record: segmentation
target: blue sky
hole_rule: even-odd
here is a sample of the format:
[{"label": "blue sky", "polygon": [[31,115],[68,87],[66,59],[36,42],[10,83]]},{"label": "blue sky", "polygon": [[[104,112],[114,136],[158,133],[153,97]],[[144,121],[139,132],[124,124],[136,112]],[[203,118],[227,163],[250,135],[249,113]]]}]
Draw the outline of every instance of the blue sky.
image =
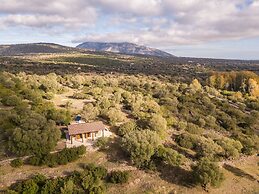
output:
[{"label": "blue sky", "polygon": [[259,59],[259,0],[183,0],[179,1],[169,0],[75,0],[47,0],[43,1],[27,0],[0,0],[0,44],[9,44],[39,42],[51,42],[71,46],[75,46],[80,43],[86,41],[122,42],[126,41],[157,48],[164,50],[178,56],[208,57],[221,58],[252,59]]}]

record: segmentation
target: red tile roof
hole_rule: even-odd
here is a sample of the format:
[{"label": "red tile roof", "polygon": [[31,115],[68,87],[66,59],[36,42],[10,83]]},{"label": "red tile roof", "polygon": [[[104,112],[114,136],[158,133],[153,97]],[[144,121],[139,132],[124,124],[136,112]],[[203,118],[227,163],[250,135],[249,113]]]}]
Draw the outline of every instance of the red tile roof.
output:
[{"label": "red tile roof", "polygon": [[69,135],[75,135],[84,133],[93,132],[97,132],[106,128],[104,124],[101,121],[97,122],[87,123],[83,123],[68,125],[68,131]]}]

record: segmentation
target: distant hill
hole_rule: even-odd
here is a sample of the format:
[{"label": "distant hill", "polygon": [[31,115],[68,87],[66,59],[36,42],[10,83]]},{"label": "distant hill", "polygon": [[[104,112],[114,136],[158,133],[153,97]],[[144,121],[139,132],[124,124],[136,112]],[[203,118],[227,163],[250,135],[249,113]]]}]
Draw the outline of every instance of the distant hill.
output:
[{"label": "distant hill", "polygon": [[21,55],[25,54],[29,54],[48,53],[59,53],[76,52],[80,50],[76,48],[63,46],[61,45],[50,43],[31,43],[29,44],[22,44],[4,45],[0,45],[0,55],[5,56]]},{"label": "distant hill", "polygon": [[172,57],[174,56],[168,53],[157,49],[139,45],[131,43],[126,42],[120,43],[114,43],[94,42],[85,42],[83,43],[78,45],[77,48],[82,48],[87,49],[93,51],[106,51],[110,52],[126,54],[135,55],[145,55],[163,57]]}]

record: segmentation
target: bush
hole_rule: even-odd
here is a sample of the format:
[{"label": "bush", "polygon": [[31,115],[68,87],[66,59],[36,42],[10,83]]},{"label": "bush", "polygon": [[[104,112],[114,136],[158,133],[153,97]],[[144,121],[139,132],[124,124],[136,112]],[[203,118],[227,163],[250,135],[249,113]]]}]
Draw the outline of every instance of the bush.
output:
[{"label": "bush", "polygon": [[109,182],[118,184],[118,183],[122,184],[123,183],[127,183],[130,175],[131,174],[127,171],[112,171],[109,175]]},{"label": "bush", "polygon": [[22,160],[18,158],[19,159],[15,159],[11,161],[10,165],[13,167],[17,168],[22,166],[23,164],[23,160]]},{"label": "bush", "polygon": [[121,125],[120,126],[118,130],[118,135],[123,136],[128,133],[136,129],[137,126],[135,122],[131,121],[129,122],[127,122]]},{"label": "bush", "polygon": [[36,182],[32,179],[27,179],[29,180],[25,180],[24,182],[19,183],[13,186],[15,187],[12,189],[18,193],[27,194],[37,194],[37,193],[39,189],[39,187]]},{"label": "bush", "polygon": [[186,133],[187,134],[182,134],[176,137],[176,140],[177,144],[181,146],[182,147],[189,149],[195,149],[196,146],[198,142],[198,140],[196,136],[197,135],[193,135]]},{"label": "bush", "polygon": [[241,153],[241,151],[243,147],[241,143],[237,140],[234,140],[226,137],[224,138],[223,138],[217,141],[218,144],[224,149],[223,156],[227,158],[238,158],[240,153]]},{"label": "bush", "polygon": [[40,166],[41,164],[41,158],[36,156],[31,156],[33,157],[28,158],[27,163],[28,161],[28,164],[35,166]]},{"label": "bush", "polygon": [[99,138],[95,141],[94,146],[100,149],[101,150],[103,150],[107,148],[107,145],[109,141],[109,138],[107,137],[101,137]]},{"label": "bush", "polygon": [[39,174],[29,179],[19,182],[15,183],[9,188],[8,193],[37,194],[35,193],[48,194],[54,194],[65,193],[69,194],[76,193],[84,193],[99,194],[103,194],[105,190],[103,183],[107,175],[107,169],[101,166],[96,166],[92,164],[83,165],[84,171],[74,171],[72,174],[65,177],[59,177],[51,179],[47,179],[44,175]]},{"label": "bush", "polygon": [[179,121],[176,127],[177,127],[178,130],[185,130],[187,126],[187,122],[185,121]]},{"label": "bush", "polygon": [[119,108],[109,108],[109,109],[105,115],[108,119],[108,122],[112,125],[114,125],[119,122],[123,122],[125,120],[125,116],[124,116]]},{"label": "bush", "polygon": [[203,158],[201,157],[206,157],[211,159],[215,159],[217,156],[222,154],[224,150],[223,149],[221,146],[216,143],[210,138],[200,137],[197,146],[196,145],[195,150],[196,152],[198,157]]},{"label": "bush", "polygon": [[224,179],[224,176],[217,165],[205,158],[204,158],[198,162],[198,164],[192,167],[193,171],[193,179],[196,184],[199,184],[205,188],[207,188],[210,186],[219,186]]},{"label": "bush", "polygon": [[106,177],[107,175],[107,169],[105,167],[101,166],[96,166],[95,164],[91,163],[89,164],[84,164],[82,167],[86,172],[91,173],[94,177],[102,179]]},{"label": "bush", "polygon": [[161,116],[162,115],[157,114],[153,114],[149,120],[148,121],[148,125],[150,129],[158,132],[159,131],[165,131],[167,128],[167,123],[166,119]]},{"label": "bush", "polygon": [[204,130],[204,129],[192,123],[188,123],[187,126],[186,130],[190,133],[193,134],[202,134]]},{"label": "bush", "polygon": [[159,137],[156,132],[148,130],[144,130],[140,131],[139,130],[135,130],[125,135],[122,139],[122,145],[126,152],[127,151],[130,156],[132,161],[136,166],[141,167],[144,163],[149,162],[151,158],[155,153],[156,148],[161,144],[161,141]]},{"label": "bush", "polygon": [[159,146],[157,150],[157,154],[156,152],[157,157],[161,158],[164,161],[169,164],[173,166],[178,166],[183,162],[184,156],[180,154],[176,151],[170,148],[167,148],[163,146]]},{"label": "bush", "polygon": [[69,148],[65,148],[59,152],[51,154],[48,154],[41,157],[42,156],[33,156],[28,159],[28,163],[32,165],[38,166],[41,165],[47,165],[51,167],[53,167],[57,165],[64,165],[70,162],[72,162],[78,159],[80,155],[82,155],[86,153],[86,149],[85,146],[78,146],[80,147]]},{"label": "bush", "polygon": [[2,103],[7,106],[16,106],[22,103],[21,97],[20,99],[19,97],[15,95],[10,95],[12,96],[6,95],[8,96],[3,96],[2,99]]}]

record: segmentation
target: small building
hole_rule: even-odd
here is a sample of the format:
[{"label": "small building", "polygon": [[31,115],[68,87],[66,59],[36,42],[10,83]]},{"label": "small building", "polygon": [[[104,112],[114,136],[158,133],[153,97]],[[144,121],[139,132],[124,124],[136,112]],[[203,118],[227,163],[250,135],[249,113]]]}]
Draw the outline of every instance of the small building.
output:
[{"label": "small building", "polygon": [[76,123],[69,125],[68,124],[68,129],[66,135],[66,147],[70,148],[71,147],[77,147],[82,145],[89,146],[93,145],[94,141],[99,138],[102,137],[108,137],[112,135],[112,134],[101,121],[97,121],[99,122],[83,123]]}]

